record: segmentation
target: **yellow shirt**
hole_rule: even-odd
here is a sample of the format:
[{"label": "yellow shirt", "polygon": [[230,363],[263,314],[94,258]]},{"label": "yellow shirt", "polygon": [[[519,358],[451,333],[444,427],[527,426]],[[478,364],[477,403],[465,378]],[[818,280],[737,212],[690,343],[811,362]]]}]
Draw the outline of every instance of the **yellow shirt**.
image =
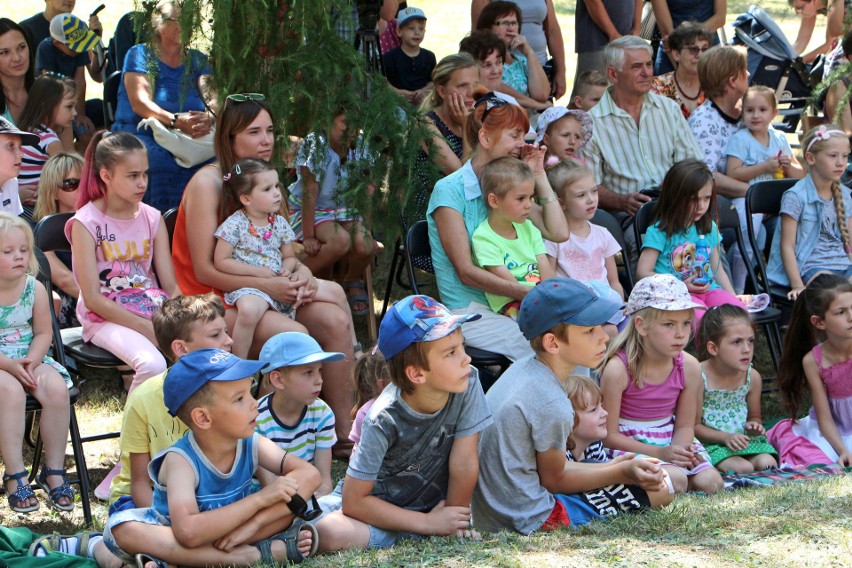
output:
[{"label": "yellow shirt", "polygon": [[123,495],[131,495],[131,476],[130,453],[148,453],[152,458],[161,451],[171,446],[189,430],[180,419],[170,416],[164,403],[163,386],[166,373],[146,379],[127,399],[123,415],[120,442],[121,458],[121,472],[111,481],[109,502],[111,504]]}]

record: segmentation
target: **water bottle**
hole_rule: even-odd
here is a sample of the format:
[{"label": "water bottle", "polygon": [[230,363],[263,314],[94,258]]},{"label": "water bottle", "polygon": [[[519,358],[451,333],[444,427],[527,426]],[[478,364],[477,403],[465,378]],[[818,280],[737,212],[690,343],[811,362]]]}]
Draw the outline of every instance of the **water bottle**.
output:
[{"label": "water bottle", "polygon": [[710,266],[711,250],[710,244],[702,233],[696,243],[694,260],[693,273],[695,277],[692,282],[697,285],[703,285],[708,284],[711,280],[711,270]]}]

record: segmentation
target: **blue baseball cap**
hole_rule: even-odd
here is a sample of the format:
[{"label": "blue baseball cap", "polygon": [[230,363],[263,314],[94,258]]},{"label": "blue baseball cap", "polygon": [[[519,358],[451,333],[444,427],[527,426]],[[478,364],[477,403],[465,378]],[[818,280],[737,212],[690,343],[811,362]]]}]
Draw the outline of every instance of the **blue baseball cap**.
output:
[{"label": "blue baseball cap", "polygon": [[399,28],[409,21],[413,19],[427,20],[426,16],[423,10],[415,7],[408,7],[398,11],[397,17],[397,27]]},{"label": "blue baseball cap", "polygon": [[260,352],[259,359],[269,364],[267,370],[269,371],[283,367],[287,367],[327,361],[331,362],[345,359],[345,354],[338,352],[325,352],[314,338],[305,333],[297,332],[284,332],[273,336],[266,342]]},{"label": "blue baseball cap", "polygon": [[203,386],[211,381],[222,382],[234,381],[250,377],[267,366],[266,362],[243,360],[229,352],[218,349],[207,348],[194,351],[180,358],[167,373],[163,386],[164,401],[170,415],[175,416],[182,405]]},{"label": "blue baseball cap", "polygon": [[593,326],[605,324],[624,307],[620,304],[604,299],[585,284],[570,278],[559,277],[546,280],[533,288],[522,300],[518,321],[521,332],[529,340],[543,334],[559,324],[565,324],[583,326]]},{"label": "blue baseball cap", "polygon": [[480,314],[454,315],[444,306],[431,297],[423,295],[411,295],[395,303],[385,315],[381,322],[378,340],[378,347],[386,359],[392,358],[413,343],[434,341],[449,335],[464,323],[482,318]]}]

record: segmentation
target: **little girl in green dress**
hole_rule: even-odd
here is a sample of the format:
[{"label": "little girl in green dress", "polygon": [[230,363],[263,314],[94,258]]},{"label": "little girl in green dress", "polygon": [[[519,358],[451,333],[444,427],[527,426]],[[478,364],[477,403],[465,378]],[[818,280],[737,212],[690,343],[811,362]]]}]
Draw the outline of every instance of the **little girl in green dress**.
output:
[{"label": "little girl in green dress", "polygon": [[755,347],[754,326],[747,312],[738,306],[727,304],[709,309],[700,323],[699,346],[704,387],[695,430],[696,435],[708,451],[713,465],[723,473],[749,473],[777,466],[777,451],[767,441],[761,419],[760,402],[762,383],[760,375],[752,366]]}]

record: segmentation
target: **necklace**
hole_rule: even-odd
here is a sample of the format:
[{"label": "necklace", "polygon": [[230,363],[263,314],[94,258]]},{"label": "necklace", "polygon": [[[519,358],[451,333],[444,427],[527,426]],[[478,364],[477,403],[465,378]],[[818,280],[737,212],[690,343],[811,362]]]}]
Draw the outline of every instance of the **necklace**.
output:
[{"label": "necklace", "polygon": [[258,231],[250,217],[244,212],[250,224],[248,229],[250,234],[256,237],[260,237],[267,241],[272,237],[273,231],[273,226],[275,219],[275,213],[268,213],[268,221],[269,225],[267,226],[266,230],[261,237]]},{"label": "necklace", "polygon": [[699,86],[697,93],[694,97],[688,95],[678,82],[676,72],[672,74],[673,79],[678,90],[685,99],[692,101],[698,100],[702,93],[700,85]]}]

